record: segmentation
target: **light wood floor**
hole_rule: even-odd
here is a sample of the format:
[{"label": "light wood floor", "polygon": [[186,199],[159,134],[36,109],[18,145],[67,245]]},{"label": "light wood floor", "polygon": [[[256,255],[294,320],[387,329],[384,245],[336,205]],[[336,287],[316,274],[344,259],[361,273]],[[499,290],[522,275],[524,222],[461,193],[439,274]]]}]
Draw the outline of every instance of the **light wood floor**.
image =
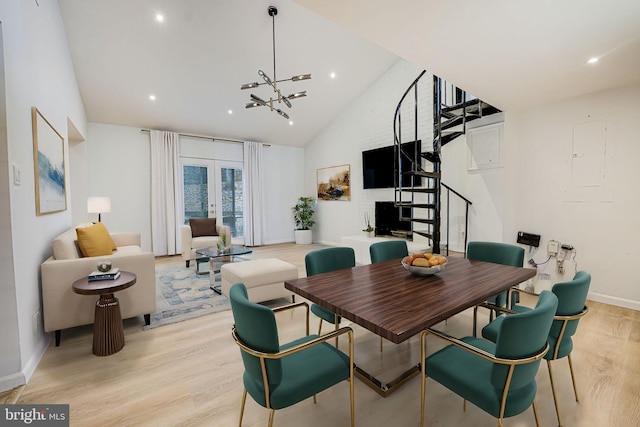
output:
[{"label": "light wood floor", "polygon": [[[108,357],[98,357],[91,354],[91,326],[63,331],[61,347],[56,348],[52,343],[26,388],[0,394],[0,401],[40,404],[70,404],[71,426],[237,426],[242,390],[242,365],[239,352],[230,335],[232,320],[231,312],[224,312],[146,331],[142,331],[143,319],[125,320],[126,345],[121,352]],[[564,426],[640,426],[640,312],[589,301],[590,311],[582,321],[575,339],[573,358],[581,403],[575,403],[566,359],[554,362],[552,367],[560,402]],[[420,379],[415,378],[388,398],[382,398],[356,379],[356,424],[360,426],[414,426],[418,424],[420,411]],[[348,386],[346,382],[318,395],[317,405],[310,399],[290,408],[276,411],[275,426],[345,426],[349,424]],[[356,326],[356,362],[373,372],[400,370],[418,361],[418,339],[414,338],[400,345],[384,342],[384,351],[380,354],[378,337]],[[464,413],[462,400],[431,380],[427,380],[427,426],[496,426],[493,418],[470,404]],[[536,404],[542,426],[557,426],[547,370],[544,361],[539,371]],[[300,246],[284,244],[255,248],[254,257],[277,257],[297,265],[304,275],[304,254],[320,246]],[[303,334],[303,313],[277,315],[283,342]],[[438,326],[454,336],[469,335],[471,327],[471,312],[467,311]],[[268,411],[248,398],[243,426],[263,426],[267,424]],[[532,410],[505,420],[505,427],[535,426]],[[157,259],[157,263],[183,263],[179,257]],[[430,351],[440,346],[434,337],[427,343]],[[317,321],[312,315],[312,331],[317,328]]]}]

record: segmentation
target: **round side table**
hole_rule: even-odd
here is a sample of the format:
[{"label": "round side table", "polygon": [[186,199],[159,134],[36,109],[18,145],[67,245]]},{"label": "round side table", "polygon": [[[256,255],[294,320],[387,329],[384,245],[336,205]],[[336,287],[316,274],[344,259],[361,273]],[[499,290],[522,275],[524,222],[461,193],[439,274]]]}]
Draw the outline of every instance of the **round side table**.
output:
[{"label": "round side table", "polygon": [[99,295],[99,299],[96,303],[93,330],[93,354],[100,356],[106,356],[119,352],[124,346],[124,333],[119,302],[114,293],[128,288],[136,283],[137,278],[135,274],[130,272],[122,271],[120,275],[116,280],[106,280],[90,281],[85,277],[75,281],[72,285],[74,292],[83,295]]}]

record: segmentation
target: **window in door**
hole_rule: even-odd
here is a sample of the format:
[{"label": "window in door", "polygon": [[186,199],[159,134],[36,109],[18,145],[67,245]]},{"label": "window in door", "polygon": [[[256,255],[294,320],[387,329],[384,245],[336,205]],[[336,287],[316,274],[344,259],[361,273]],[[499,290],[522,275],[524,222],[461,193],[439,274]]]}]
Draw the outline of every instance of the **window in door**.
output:
[{"label": "window in door", "polygon": [[244,217],[243,213],[244,205],[243,176],[242,168],[238,167],[221,165],[220,169],[220,189],[219,193],[221,198],[220,203],[223,224],[231,227],[232,237],[239,237],[244,236]]},{"label": "window in door", "polygon": [[200,159],[184,160],[183,166],[184,180],[184,214],[186,222],[191,218],[215,218],[221,223],[230,227],[233,238],[242,238],[244,234],[244,195],[242,162]]},{"label": "window in door", "polygon": [[207,218],[209,215],[209,172],[207,166],[189,165],[184,165],[183,169],[184,175],[184,217],[186,223],[191,218]]}]

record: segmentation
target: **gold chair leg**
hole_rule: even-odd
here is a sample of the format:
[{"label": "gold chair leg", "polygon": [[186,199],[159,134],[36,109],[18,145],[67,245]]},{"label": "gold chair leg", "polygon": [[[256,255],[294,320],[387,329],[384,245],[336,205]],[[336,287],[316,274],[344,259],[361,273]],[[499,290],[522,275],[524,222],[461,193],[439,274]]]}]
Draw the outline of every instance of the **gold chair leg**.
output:
[{"label": "gold chair leg", "polygon": [[[420,423],[420,427],[424,427],[425,415],[425,409],[426,381],[426,377],[424,374],[424,370],[421,377],[421,406]],[[424,362],[421,363],[424,365]]]},{"label": "gold chair leg", "polygon": [[576,402],[580,402],[579,401],[577,390],[574,373],[572,365],[572,361],[570,353],[568,356],[567,355],[570,371],[572,380],[574,391]]},{"label": "gold chair leg", "polygon": [[355,398],[354,381],[354,377],[353,377],[349,380],[350,384],[350,409],[351,423],[351,427],[355,427]]},{"label": "gold chair leg", "polygon": [[242,425],[243,415],[245,407],[247,392],[246,388],[244,388],[243,393],[241,404],[241,410],[239,420],[239,427],[243,426]]},{"label": "gold chair leg", "polygon": [[268,427],[272,427],[273,425],[274,418],[275,414],[275,410],[271,408],[269,416]]},{"label": "gold chair leg", "polygon": [[466,412],[466,403],[468,402],[465,400],[467,399],[463,400],[463,412]]},{"label": "gold chair leg", "polygon": [[[333,328],[337,331],[339,328],[339,322],[338,315],[336,314],[334,314],[334,322],[335,328]],[[335,347],[338,348],[339,341],[339,337],[337,336],[336,335],[335,342]]]},{"label": "gold chair leg", "polygon": [[425,406],[426,384],[426,336],[424,330],[420,336],[420,354],[421,376],[421,396],[420,405],[421,403],[420,422],[419,427],[423,427],[425,419]]},{"label": "gold chair leg", "polygon": [[321,335],[322,323],[322,322],[323,321],[321,317],[320,319],[318,331],[318,335]]},{"label": "gold chair leg", "polygon": [[539,427],[539,421],[537,412],[535,404],[535,400],[533,403],[532,401],[532,406],[534,414],[535,421],[536,423],[536,427]]},{"label": "gold chair leg", "polygon": [[380,337],[380,352],[384,351],[383,350],[383,339],[384,338]]},{"label": "gold chair leg", "polygon": [[550,380],[554,402],[558,422],[558,426],[560,427],[562,426],[561,421],[557,399],[554,383],[552,375],[551,366],[551,364],[549,360],[547,360],[547,364]]},{"label": "gold chair leg", "polygon": [[313,400],[314,404],[317,404],[317,399],[315,393],[313,396]]},{"label": "gold chair leg", "polygon": [[502,418],[498,418],[497,421],[497,423],[498,427],[503,427],[502,420]]}]

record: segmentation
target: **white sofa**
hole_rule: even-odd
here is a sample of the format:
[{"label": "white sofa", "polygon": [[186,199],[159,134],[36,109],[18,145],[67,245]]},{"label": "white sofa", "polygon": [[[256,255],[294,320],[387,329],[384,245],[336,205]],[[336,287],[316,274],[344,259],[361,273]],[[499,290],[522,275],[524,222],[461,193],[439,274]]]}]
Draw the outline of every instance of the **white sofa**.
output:
[{"label": "white sofa", "polygon": [[117,248],[112,255],[91,257],[83,257],[78,247],[75,227],[58,236],[53,242],[53,255],[41,264],[44,329],[48,332],[55,331],[56,347],[60,342],[60,335],[62,329],[94,323],[95,303],[99,297],[76,294],[72,288],[73,282],[96,270],[98,261],[109,258],[113,267],[136,274],[137,280],[133,286],[114,295],[119,301],[123,319],[144,315],[146,324],[150,324],[150,315],[156,311],[155,260],[152,252],[142,252],[139,233],[110,233]]},{"label": "white sofa", "polygon": [[220,236],[224,234],[226,235],[228,244],[231,244],[231,231],[230,227],[216,223],[217,236],[207,235],[192,237],[192,231],[190,225],[181,225],[181,236],[182,256],[185,261],[185,264],[188,269],[191,260],[196,260],[196,250],[200,249],[204,249],[212,247],[216,247],[217,243],[221,241]]}]

